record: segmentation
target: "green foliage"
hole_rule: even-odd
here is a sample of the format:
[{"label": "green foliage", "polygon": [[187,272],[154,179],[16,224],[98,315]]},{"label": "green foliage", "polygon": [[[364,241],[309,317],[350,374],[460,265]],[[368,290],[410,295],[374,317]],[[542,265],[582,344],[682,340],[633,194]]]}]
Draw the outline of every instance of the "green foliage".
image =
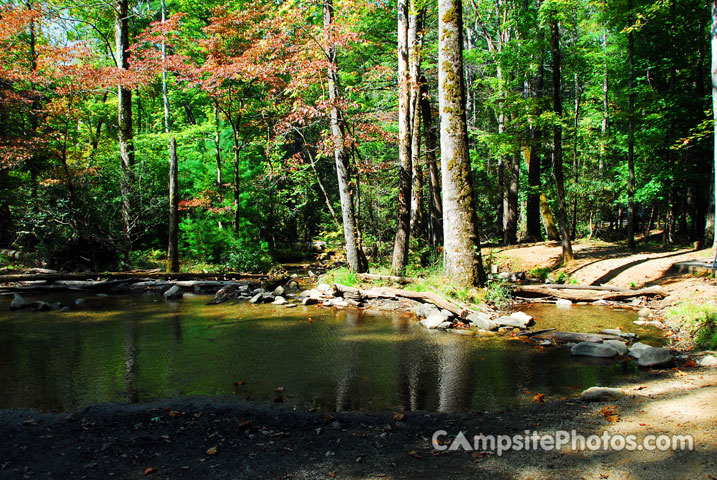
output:
[{"label": "green foliage", "polygon": [[355,272],[345,267],[340,267],[328,271],[319,278],[322,283],[332,284],[336,283],[347,286],[356,286],[359,282],[358,278]]},{"label": "green foliage", "polygon": [[668,320],[672,323],[676,323],[688,332],[692,337],[697,347],[703,349],[717,349],[717,306],[710,304],[698,305],[691,302],[684,302],[669,310],[668,313]]},{"label": "green foliage", "polygon": [[510,287],[503,282],[498,280],[490,280],[486,282],[485,291],[485,302],[491,304],[500,309],[508,308],[512,303],[512,293]]},{"label": "green foliage", "polygon": [[529,274],[530,277],[537,279],[541,281],[544,281],[548,279],[552,269],[548,267],[541,267],[539,268],[535,268],[530,271]]}]

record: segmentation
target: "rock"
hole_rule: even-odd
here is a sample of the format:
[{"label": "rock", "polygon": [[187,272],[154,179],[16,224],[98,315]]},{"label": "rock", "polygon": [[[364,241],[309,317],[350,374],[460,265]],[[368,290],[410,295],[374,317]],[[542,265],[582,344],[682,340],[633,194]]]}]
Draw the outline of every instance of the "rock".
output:
[{"label": "rock", "polygon": [[427,317],[420,321],[423,326],[429,329],[433,329],[438,327],[447,320],[439,313],[436,314],[433,314]]},{"label": "rock", "polygon": [[85,304],[86,303],[86,299],[82,298],[79,298],[74,301],[74,303],[75,305],[80,306]]},{"label": "rock", "polygon": [[602,343],[610,345],[616,348],[617,351],[619,356],[623,356],[628,354],[628,349],[627,345],[623,342],[619,340],[606,340]]},{"label": "rock", "polygon": [[298,306],[295,304],[288,304],[288,303],[283,306],[286,308],[294,308]]},{"label": "rock", "polygon": [[418,317],[422,317],[426,318],[434,314],[441,314],[441,310],[436,307],[435,305],[427,303],[421,303],[414,308],[414,312]]},{"label": "rock", "polygon": [[712,355],[708,355],[703,358],[698,362],[700,366],[707,367],[713,367],[717,366],[717,357],[716,357]]},{"label": "rock", "polygon": [[322,292],[319,291],[315,289],[309,289],[311,290],[306,290],[302,292],[299,294],[299,298],[311,297],[312,298],[318,299],[322,297]]},{"label": "rock", "polygon": [[448,329],[447,332],[453,334],[465,336],[473,336],[477,333],[475,331],[466,329]]},{"label": "rock", "polygon": [[275,296],[270,293],[263,293],[261,299],[262,302],[265,303],[270,303],[274,301],[275,300]]},{"label": "rock", "polygon": [[556,301],[556,305],[559,307],[568,307],[572,306],[572,301],[565,299],[559,299]]},{"label": "rock", "polygon": [[661,327],[661,322],[655,320],[651,321],[641,320],[637,320],[632,322],[635,324],[641,326],[649,325],[657,327]]},{"label": "rock", "polygon": [[62,308],[58,311],[61,313],[65,313],[70,311],[72,310],[68,307],[66,306]]},{"label": "rock", "polygon": [[592,301],[592,305],[601,306],[607,305],[608,303],[607,301],[600,299],[593,302]]},{"label": "rock", "polygon": [[585,342],[581,342],[571,347],[571,354],[575,356],[584,356],[598,358],[612,358],[618,355],[618,350],[613,346],[605,343]]},{"label": "rock", "polygon": [[42,301],[37,301],[39,302],[33,302],[35,309],[39,311],[48,311],[53,310],[52,305],[46,302]]},{"label": "rock", "polygon": [[583,391],[580,396],[582,400],[589,401],[615,400],[627,395],[623,389],[594,386],[596,387],[591,387]]},{"label": "rock", "polygon": [[284,289],[282,286],[278,286],[273,290],[272,294],[276,297],[278,297],[284,294]]},{"label": "rock", "polygon": [[453,323],[449,321],[445,321],[439,325],[438,326],[437,328],[443,330],[447,329],[451,327],[452,327]]},{"label": "rock", "polygon": [[504,280],[509,280],[511,276],[510,272],[502,272],[498,274],[498,278]]},{"label": "rock", "polygon": [[237,289],[239,292],[248,293],[249,289],[249,285],[245,284],[242,284],[238,286]]},{"label": "rock", "polygon": [[302,304],[306,306],[318,304],[319,300],[317,298],[313,297],[306,297],[302,300]]},{"label": "rock", "polygon": [[651,347],[640,354],[637,362],[639,366],[646,367],[656,367],[665,366],[670,364],[674,361],[672,354],[667,349]]},{"label": "rock", "polygon": [[267,291],[263,288],[255,288],[251,293],[252,296],[254,296],[261,293],[265,293]]},{"label": "rock", "polygon": [[283,305],[287,303],[287,301],[284,297],[280,296],[276,296],[276,297],[273,302],[271,302],[272,304],[279,305]]},{"label": "rock", "polygon": [[638,337],[635,333],[627,332],[623,332],[622,330],[618,329],[603,329],[599,332],[604,334],[617,336],[628,339],[633,339]]},{"label": "rock", "polygon": [[528,315],[523,312],[518,311],[516,312],[511,313],[510,317],[520,321],[524,322],[526,327],[531,326],[535,324],[535,322],[532,316]]},{"label": "rock", "polygon": [[638,311],[638,316],[642,318],[651,316],[651,310],[647,308],[643,308]]},{"label": "rock", "polygon": [[641,300],[638,298],[634,298],[630,303],[630,305],[635,306],[640,306],[641,304]]},{"label": "rock", "polygon": [[494,322],[486,314],[476,312],[469,314],[466,318],[467,321],[476,327],[484,330],[491,331],[497,329],[498,325]]},{"label": "rock", "polygon": [[644,351],[654,347],[647,345],[640,342],[635,342],[629,349],[629,356],[630,356],[638,360]]},{"label": "rock", "polygon": [[[507,327],[523,329],[527,328],[528,322],[524,319],[516,318],[512,316],[501,316],[494,320],[495,324],[502,327]],[[532,317],[530,320],[532,321]]]},{"label": "rock", "polygon": [[440,313],[446,318],[449,319],[454,317],[454,315],[453,313],[449,311],[444,309],[440,309]]},{"label": "rock", "polygon": [[255,294],[254,295],[249,301],[249,303],[255,304],[260,302],[261,300],[262,302],[263,294],[264,293],[260,292]]},{"label": "rock", "polygon": [[13,296],[13,300],[11,301],[10,308],[11,309],[15,310],[16,309],[20,309],[29,307],[32,303],[25,300],[20,294],[14,292]]},{"label": "rock", "polygon": [[108,294],[104,293],[99,293],[95,296],[100,297],[108,297]]},{"label": "rock", "polygon": [[325,283],[320,283],[322,284],[317,285],[316,290],[320,291],[321,292],[328,292],[332,290],[331,286]]},{"label": "rock", "polygon": [[175,285],[171,287],[168,290],[163,293],[163,297],[166,299],[178,299],[183,297],[183,292],[181,288]]}]

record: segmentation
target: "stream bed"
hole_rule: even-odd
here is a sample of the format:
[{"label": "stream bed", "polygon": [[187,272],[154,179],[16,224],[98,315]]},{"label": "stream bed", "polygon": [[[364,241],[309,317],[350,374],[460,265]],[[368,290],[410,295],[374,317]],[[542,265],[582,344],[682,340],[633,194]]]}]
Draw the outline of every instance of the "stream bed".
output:
[{"label": "stream bed", "polygon": [[[593,385],[611,386],[635,381],[640,375],[634,362],[571,358],[569,349],[542,348],[501,337],[467,337],[423,329],[408,315],[402,313],[377,315],[354,311],[301,306],[290,309],[275,305],[226,304],[206,306],[210,297],[190,296],[173,303],[154,295],[129,295],[89,298],[80,308],[73,305],[80,294],[42,297],[74,306],[70,312],[9,311],[10,296],[0,297],[0,405],[2,409],[19,407],[50,411],[66,411],[101,402],[143,402],[195,395],[227,395],[258,403],[281,401],[299,410],[432,411],[500,410],[533,402],[534,393],[543,393],[547,399],[569,397]],[[634,311],[592,306],[559,307],[537,303],[519,308],[537,319],[533,329],[551,328],[592,333],[604,328],[617,328],[638,333],[642,341],[656,346],[665,342],[657,328],[633,325],[638,315]]]}]

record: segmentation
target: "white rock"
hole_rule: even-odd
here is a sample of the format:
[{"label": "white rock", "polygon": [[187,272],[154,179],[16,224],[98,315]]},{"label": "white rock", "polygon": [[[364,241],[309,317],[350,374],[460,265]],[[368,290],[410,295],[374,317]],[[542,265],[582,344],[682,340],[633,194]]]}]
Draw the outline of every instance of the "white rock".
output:
[{"label": "white rock", "polygon": [[280,296],[284,294],[284,289],[282,286],[278,286],[273,290],[272,294],[276,297]]},{"label": "white rock", "polygon": [[263,293],[256,293],[249,301],[249,303],[255,304],[261,302],[263,299]]},{"label": "white rock", "polygon": [[626,396],[626,393],[622,389],[596,386],[595,387],[591,387],[583,391],[580,396],[582,400],[589,401],[614,400]]},{"label": "white rock", "polygon": [[649,317],[651,314],[651,310],[647,308],[643,308],[638,311],[638,316],[642,318],[643,317]]},{"label": "white rock", "polygon": [[498,329],[498,325],[489,318],[491,317],[481,313],[475,312],[470,314],[465,318],[468,322],[481,329],[490,331]]},{"label": "white rock", "polygon": [[310,305],[314,305],[318,303],[318,299],[314,297],[306,297],[302,300],[302,304],[306,306]]},{"label": "white rock", "polygon": [[317,285],[316,290],[320,291],[321,292],[327,292],[332,290],[331,286],[325,283],[322,283]]},{"label": "white rock", "polygon": [[437,327],[446,321],[444,317],[440,314],[433,314],[427,317],[420,321],[423,326],[429,329],[433,329]]},{"label": "white rock", "polygon": [[646,350],[639,357],[637,362],[639,366],[646,367],[656,367],[665,366],[672,363],[674,360],[672,355],[666,348],[657,348],[653,347]]},{"label": "white rock", "polygon": [[181,288],[175,285],[174,285],[164,292],[163,296],[167,299],[175,299],[182,298],[183,294],[183,292]]},{"label": "white rock", "polygon": [[556,305],[559,307],[568,307],[572,306],[572,301],[571,301],[567,299],[559,299],[556,301]]},{"label": "white rock", "polygon": [[527,326],[530,326],[535,324],[533,317],[523,312],[517,311],[512,313],[511,313],[510,317],[522,322]]},{"label": "white rock", "polygon": [[284,297],[280,296],[277,296],[273,302],[272,303],[272,304],[279,305],[283,305],[287,303],[287,301]]},{"label": "white rock", "polygon": [[602,299],[600,299],[593,302],[592,301],[592,305],[601,306],[607,305],[608,303],[608,302]]},{"label": "white rock", "polygon": [[716,357],[712,355],[708,355],[703,358],[699,361],[699,365],[703,366],[704,367],[713,367],[717,366],[717,357]]}]

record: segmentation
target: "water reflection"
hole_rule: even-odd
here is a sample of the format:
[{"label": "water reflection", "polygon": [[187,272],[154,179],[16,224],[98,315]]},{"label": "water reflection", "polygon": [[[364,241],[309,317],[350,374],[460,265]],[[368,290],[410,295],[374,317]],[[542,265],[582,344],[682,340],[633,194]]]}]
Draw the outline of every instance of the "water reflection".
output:
[{"label": "water reflection", "polygon": [[[428,332],[401,314],[377,316],[348,310],[333,315],[331,310],[301,307],[290,310],[270,305],[205,305],[206,299],[196,296],[168,303],[155,296],[94,298],[92,308],[68,313],[9,312],[9,299],[3,298],[0,309],[0,408],[29,407],[50,410],[66,410],[93,403],[111,401],[138,402],[195,394],[228,395],[259,402],[271,401],[276,387],[285,387],[284,397],[288,403],[302,409],[314,407],[330,410],[420,410],[448,412],[474,409],[489,410],[531,402],[527,390],[561,397],[573,394],[577,387],[618,384],[636,377],[633,363],[574,361],[565,350],[551,349],[541,351],[522,343],[493,338],[463,337],[440,332]],[[631,316],[609,318],[603,311],[599,318],[600,326],[631,326]],[[595,320],[588,319],[582,331],[595,331]],[[549,310],[540,310],[540,315],[550,315]]]}]

